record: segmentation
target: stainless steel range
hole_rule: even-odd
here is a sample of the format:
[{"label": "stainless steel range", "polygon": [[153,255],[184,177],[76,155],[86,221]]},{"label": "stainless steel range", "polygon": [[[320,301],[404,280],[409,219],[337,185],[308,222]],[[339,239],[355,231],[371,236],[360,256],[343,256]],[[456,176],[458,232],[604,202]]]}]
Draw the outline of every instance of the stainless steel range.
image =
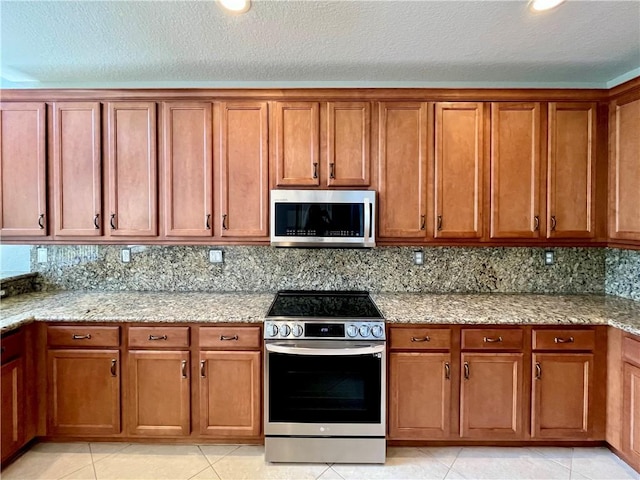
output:
[{"label": "stainless steel range", "polygon": [[386,346],[384,318],[366,291],[281,291],[276,295],[265,320],[265,362],[264,381],[265,456],[267,461],[277,462],[384,463],[386,446],[385,437]]}]

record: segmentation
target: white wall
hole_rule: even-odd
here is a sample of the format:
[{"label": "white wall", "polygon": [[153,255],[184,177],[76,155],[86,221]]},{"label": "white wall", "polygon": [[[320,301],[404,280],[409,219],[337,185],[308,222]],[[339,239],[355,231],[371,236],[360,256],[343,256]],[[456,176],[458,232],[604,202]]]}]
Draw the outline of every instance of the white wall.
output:
[{"label": "white wall", "polygon": [[15,245],[0,245],[0,277],[5,277],[30,272],[30,254],[31,246]]}]

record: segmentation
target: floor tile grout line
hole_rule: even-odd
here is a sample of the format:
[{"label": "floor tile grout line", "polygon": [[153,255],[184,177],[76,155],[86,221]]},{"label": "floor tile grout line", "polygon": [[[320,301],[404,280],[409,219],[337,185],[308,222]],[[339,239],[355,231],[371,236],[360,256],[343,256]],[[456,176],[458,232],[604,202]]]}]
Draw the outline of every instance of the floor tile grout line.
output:
[{"label": "floor tile grout line", "polygon": [[[429,453],[422,450],[424,448],[432,448],[430,447],[418,447],[417,449],[421,452],[425,454],[429,458],[434,460],[444,466],[450,469],[452,467],[443,461],[439,459],[432,454]],[[454,462],[458,459],[457,458],[461,450],[459,450],[455,457]]]},{"label": "floor tile grout line", "polygon": [[[67,476],[77,472],[85,468],[90,465],[84,465],[82,466],[64,474],[62,477],[56,477],[60,480]],[[89,449],[90,456],[91,460],[90,464],[93,465],[92,457],[91,456],[91,451],[88,442],[72,442],[75,443],[86,443]],[[94,476],[95,474],[95,469],[94,471]],[[27,453],[29,452],[24,452]]]},{"label": "floor tile grout line", "polygon": [[[196,473],[187,479],[187,480],[191,480],[192,479],[198,475],[202,473],[206,470],[210,468],[213,470],[213,468],[209,463],[209,465],[200,471]],[[214,474],[215,472],[219,479],[220,477],[214,469]]]},{"label": "floor tile grout line", "polygon": [[[122,447],[117,450],[106,455],[102,458],[93,462],[95,465],[95,463],[99,463],[105,460],[106,459],[111,457],[122,452],[134,444],[125,442]],[[89,444],[94,443],[106,443],[104,442],[89,442]],[[111,443],[120,443],[118,442],[108,442]]]},{"label": "floor tile grout line", "polygon": [[444,480],[448,476],[452,469],[460,454],[464,448],[465,447],[461,447],[458,451],[454,459],[454,460],[448,468],[447,472],[443,478]]},{"label": "floor tile grout line", "polygon": [[325,470],[323,470],[321,474],[316,477],[316,480],[317,480],[329,470],[331,469],[331,465],[327,464],[326,463],[327,467]]},{"label": "floor tile grout line", "polygon": [[332,464],[329,468],[330,469],[343,480],[345,480],[343,476],[339,474],[340,473],[336,471],[333,467],[335,464],[336,463]]},{"label": "floor tile grout line", "polygon": [[[203,455],[212,468],[214,463],[217,463],[231,454],[239,449],[239,448],[244,445],[237,444],[239,445],[235,445],[231,444],[230,446],[234,446],[237,447],[222,455],[216,461],[212,463],[207,456],[202,450],[201,446],[210,446],[208,445],[202,445],[198,444],[197,446],[200,451]],[[214,445],[212,446],[216,446],[218,445]]]},{"label": "floor tile grout line", "polygon": [[94,478],[97,480],[97,473],[94,460],[93,454],[93,450],[91,444],[91,442],[88,442],[88,445],[91,457],[91,463],[93,470],[94,474]]},{"label": "floor tile grout line", "polygon": [[[560,462],[552,458],[548,457],[544,455],[539,451],[538,452],[535,448],[537,447],[528,447],[530,451],[531,451],[536,454],[542,459],[553,462],[554,463],[564,468],[569,470],[571,473],[571,463],[573,455],[573,448],[571,453],[570,462],[570,466],[568,467]],[[565,447],[559,447],[562,448],[567,448]]]}]

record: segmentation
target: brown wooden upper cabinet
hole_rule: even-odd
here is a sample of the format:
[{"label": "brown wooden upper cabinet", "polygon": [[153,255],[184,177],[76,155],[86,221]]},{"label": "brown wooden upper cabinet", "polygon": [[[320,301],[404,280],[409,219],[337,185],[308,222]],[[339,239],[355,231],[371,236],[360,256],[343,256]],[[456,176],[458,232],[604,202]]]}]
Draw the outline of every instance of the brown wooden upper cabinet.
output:
[{"label": "brown wooden upper cabinet", "polygon": [[158,231],[157,226],[157,162],[156,139],[156,104],[152,102],[116,102],[107,104],[108,172],[109,217],[106,231],[109,236],[156,236]]},{"label": "brown wooden upper cabinet", "polygon": [[213,212],[213,143],[212,104],[207,102],[164,102],[163,107],[163,187],[160,194],[164,204],[163,213],[164,235],[168,237],[212,237],[214,229]]},{"label": "brown wooden upper cabinet", "polygon": [[392,237],[421,239],[426,237],[427,140],[428,104],[424,102],[383,102],[379,106],[379,237]]},{"label": "brown wooden upper cabinet", "polygon": [[89,236],[101,236],[103,220],[101,216],[102,212],[101,137],[100,102],[55,102],[53,106],[53,179],[54,217],[54,235],[58,237]]},{"label": "brown wooden upper cabinet", "polygon": [[268,115],[267,102],[222,102],[220,106],[220,121],[218,150],[219,154],[220,203],[219,232],[222,237],[268,237],[268,198],[269,193],[268,178]]},{"label": "brown wooden upper cabinet", "polygon": [[32,236],[47,236],[46,199],[46,108],[44,103],[0,103],[0,234],[4,237],[27,235]]},{"label": "brown wooden upper cabinet", "polygon": [[640,98],[632,101],[614,101],[610,106],[610,118],[609,123],[610,135],[609,182],[609,235],[610,239],[640,241]]},{"label": "brown wooden upper cabinet", "polygon": [[595,231],[595,208],[596,120],[596,103],[555,103],[549,103],[548,143],[547,198],[547,238],[593,238]]},{"label": "brown wooden upper cabinet", "polygon": [[277,186],[320,186],[319,157],[320,132],[319,127],[319,102],[275,102],[273,112],[273,128],[274,160]]},{"label": "brown wooden upper cabinet", "polygon": [[541,108],[540,103],[506,103],[492,103],[491,132],[491,210],[490,233],[491,238],[539,238],[542,229],[540,211],[540,181],[541,173],[540,164],[541,143],[540,128]]},{"label": "brown wooden upper cabinet", "polygon": [[435,107],[435,138],[434,207],[435,213],[434,238],[481,238],[483,231],[483,183],[484,161],[485,103],[459,103],[437,103]]},{"label": "brown wooden upper cabinet", "polygon": [[371,183],[370,176],[371,108],[371,104],[367,102],[327,102],[327,142],[326,157],[327,163],[326,182],[329,187],[368,187]]}]

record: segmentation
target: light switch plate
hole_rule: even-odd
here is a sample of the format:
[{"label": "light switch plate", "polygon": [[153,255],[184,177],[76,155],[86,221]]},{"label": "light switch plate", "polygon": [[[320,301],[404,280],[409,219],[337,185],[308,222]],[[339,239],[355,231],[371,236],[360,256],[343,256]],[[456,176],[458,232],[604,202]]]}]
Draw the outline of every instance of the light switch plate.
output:
[{"label": "light switch plate", "polygon": [[131,250],[128,248],[123,248],[121,251],[121,261],[124,263],[129,263],[131,260]]},{"label": "light switch plate", "polygon": [[222,250],[216,250],[212,249],[210,250],[209,251],[209,259],[210,263],[222,263],[223,261],[223,254]]},{"label": "light switch plate", "polygon": [[421,251],[414,251],[414,264],[417,265],[423,265],[424,261],[424,253]]},{"label": "light switch plate", "polygon": [[48,253],[47,248],[43,247],[39,247],[41,248],[37,248],[37,263],[46,263],[48,260]]},{"label": "light switch plate", "polygon": [[554,264],[554,252],[552,251],[545,251],[545,255],[544,260],[545,265],[549,266]]}]

